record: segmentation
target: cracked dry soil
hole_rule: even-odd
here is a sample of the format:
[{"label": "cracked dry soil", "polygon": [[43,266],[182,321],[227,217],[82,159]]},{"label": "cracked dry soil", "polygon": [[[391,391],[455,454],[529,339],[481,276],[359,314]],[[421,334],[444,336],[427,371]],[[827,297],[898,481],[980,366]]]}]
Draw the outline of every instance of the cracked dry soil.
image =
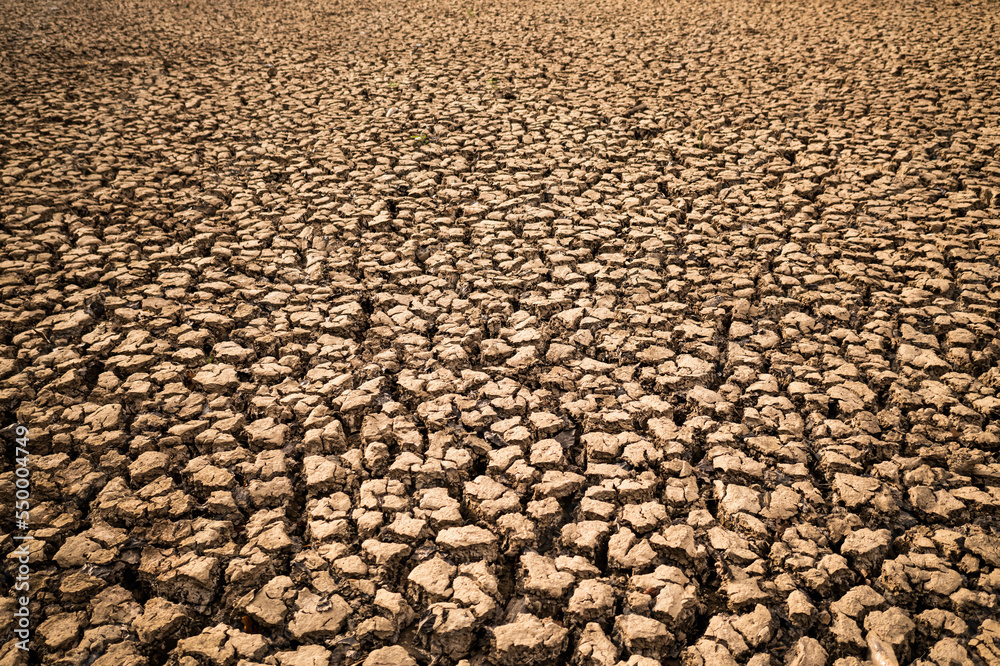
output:
[{"label": "cracked dry soil", "polygon": [[[30,0],[0,4],[0,409],[4,424],[29,427],[32,457],[32,663],[54,666],[611,665],[978,666],[1000,664],[999,400],[1000,112],[997,2],[578,1],[216,2]],[[0,601],[0,665],[26,663],[13,641],[13,441],[4,439],[0,484],[4,596]]]}]

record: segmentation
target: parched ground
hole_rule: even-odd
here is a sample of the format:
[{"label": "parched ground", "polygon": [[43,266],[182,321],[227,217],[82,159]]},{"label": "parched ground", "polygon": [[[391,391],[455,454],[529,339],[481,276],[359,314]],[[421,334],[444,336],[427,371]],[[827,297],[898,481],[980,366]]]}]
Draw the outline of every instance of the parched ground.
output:
[{"label": "parched ground", "polygon": [[[24,424],[31,434],[31,663],[49,666],[612,665],[991,666],[1000,663],[1000,343],[997,336],[1000,295],[1000,2],[909,1],[651,0],[536,1],[0,0],[0,428]],[[14,644],[14,439],[4,438],[0,468],[0,666],[26,663]]]}]

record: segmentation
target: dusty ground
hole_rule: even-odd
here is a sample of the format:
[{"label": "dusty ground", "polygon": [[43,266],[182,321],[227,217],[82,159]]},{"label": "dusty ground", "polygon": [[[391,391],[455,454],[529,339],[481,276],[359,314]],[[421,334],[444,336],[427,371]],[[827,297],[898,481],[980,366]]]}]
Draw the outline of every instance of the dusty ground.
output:
[{"label": "dusty ground", "polygon": [[[419,664],[784,664],[996,664],[1000,662],[999,403],[1000,112],[997,2],[782,2],[778,1],[414,2],[68,2],[0,3],[0,426],[28,425],[32,450],[32,663],[53,666]],[[4,601],[0,601],[0,665],[24,659],[12,642],[14,441],[4,439],[0,482]]]}]

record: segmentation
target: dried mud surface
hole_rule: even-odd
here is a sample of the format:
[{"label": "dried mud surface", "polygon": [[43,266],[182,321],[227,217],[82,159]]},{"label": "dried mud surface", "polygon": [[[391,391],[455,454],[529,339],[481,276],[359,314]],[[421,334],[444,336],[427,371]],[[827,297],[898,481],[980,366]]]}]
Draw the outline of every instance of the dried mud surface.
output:
[{"label": "dried mud surface", "polygon": [[[60,666],[577,664],[581,666],[1000,664],[1000,461],[998,302],[1000,295],[1000,113],[996,2],[453,2],[46,2],[0,3],[0,407],[4,422],[31,428],[33,663]],[[0,484],[4,595],[0,602],[0,665],[22,663],[13,643],[13,442],[4,439]]]}]

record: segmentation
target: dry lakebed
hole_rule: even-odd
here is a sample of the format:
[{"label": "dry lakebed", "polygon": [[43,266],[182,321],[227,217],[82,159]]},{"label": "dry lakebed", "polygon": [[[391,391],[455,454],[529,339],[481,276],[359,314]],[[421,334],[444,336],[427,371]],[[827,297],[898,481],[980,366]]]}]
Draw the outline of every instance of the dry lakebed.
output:
[{"label": "dry lakebed", "polygon": [[0,666],[997,666],[1000,662],[1000,60],[997,0],[509,0],[0,0],[0,651]]}]

